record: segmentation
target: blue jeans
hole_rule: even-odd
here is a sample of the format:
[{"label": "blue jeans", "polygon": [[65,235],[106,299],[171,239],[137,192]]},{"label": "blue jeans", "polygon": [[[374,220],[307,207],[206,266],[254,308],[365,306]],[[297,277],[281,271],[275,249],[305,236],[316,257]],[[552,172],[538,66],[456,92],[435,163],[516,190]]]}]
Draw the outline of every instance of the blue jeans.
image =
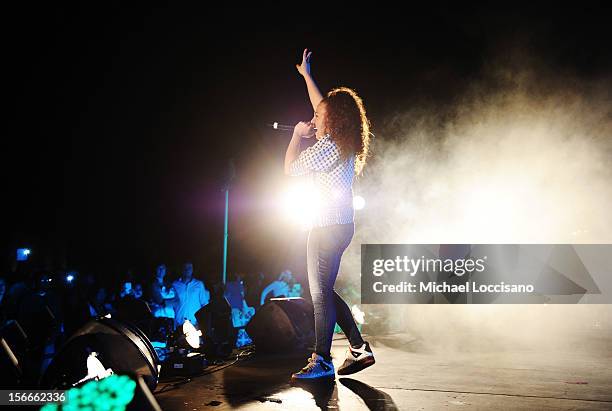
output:
[{"label": "blue jeans", "polygon": [[348,306],[334,290],[334,286],[338,272],[342,255],[350,243],[354,233],[354,223],[312,228],[309,234],[307,249],[307,266],[310,291],[314,308],[316,344],[314,352],[329,359],[334,327],[337,322],[348,338],[351,345],[358,346],[363,345],[363,340]]}]

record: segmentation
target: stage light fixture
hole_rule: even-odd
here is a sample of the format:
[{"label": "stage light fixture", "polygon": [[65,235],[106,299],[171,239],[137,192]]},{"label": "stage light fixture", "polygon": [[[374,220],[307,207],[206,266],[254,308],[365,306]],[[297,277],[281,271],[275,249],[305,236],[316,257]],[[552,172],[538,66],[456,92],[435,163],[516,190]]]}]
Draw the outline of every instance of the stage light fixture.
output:
[{"label": "stage light fixture", "polygon": [[206,358],[201,352],[191,350],[200,350],[200,338],[202,331],[198,330],[189,320],[185,320],[184,324],[177,328],[173,335],[169,340],[169,349],[166,351],[167,355],[163,356],[162,375],[167,376],[186,376],[198,374],[208,365]]},{"label": "stage light fixture", "polygon": [[169,338],[167,345],[171,351],[183,351],[196,350],[200,348],[200,336],[202,336],[202,331],[197,329],[189,320],[185,320],[185,322],[175,330]]},{"label": "stage light fixture", "polygon": [[[141,376],[151,390],[155,389],[158,380],[160,364],[157,354],[146,336],[135,326],[114,319],[102,317],[87,323],[69,338],[58,351],[43,375],[40,382],[41,388],[58,389],[68,389],[81,381],[92,372],[103,369],[105,373],[109,368],[114,374],[128,375],[136,377]],[[96,353],[95,358],[89,357],[92,352]]]}]

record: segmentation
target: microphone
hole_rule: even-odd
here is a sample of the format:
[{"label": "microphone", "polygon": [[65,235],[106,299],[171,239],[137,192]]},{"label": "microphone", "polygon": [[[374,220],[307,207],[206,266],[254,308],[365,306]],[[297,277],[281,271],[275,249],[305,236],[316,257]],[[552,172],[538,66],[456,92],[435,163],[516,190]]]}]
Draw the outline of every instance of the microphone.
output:
[{"label": "microphone", "polygon": [[294,126],[282,124],[277,123],[279,122],[275,122],[271,124],[268,124],[268,126],[274,128],[275,130],[288,131],[292,131],[294,130]]},{"label": "microphone", "polygon": [[[288,125],[284,124],[280,124],[277,122],[275,122],[271,124],[268,124],[268,126],[280,131],[293,131],[295,128],[295,126]],[[313,131],[315,131],[315,133],[312,134],[307,137],[315,136],[316,131],[318,129],[313,127]]]}]

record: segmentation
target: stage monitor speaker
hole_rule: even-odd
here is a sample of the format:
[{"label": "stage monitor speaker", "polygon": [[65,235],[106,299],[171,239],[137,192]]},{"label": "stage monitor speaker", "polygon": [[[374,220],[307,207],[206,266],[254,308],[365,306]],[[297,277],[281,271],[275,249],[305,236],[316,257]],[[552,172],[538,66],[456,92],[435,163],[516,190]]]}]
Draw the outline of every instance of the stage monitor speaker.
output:
[{"label": "stage monitor speaker", "polygon": [[97,352],[99,360],[106,369],[110,368],[115,374],[126,375],[136,378],[141,376],[152,392],[155,388],[158,380],[160,363],[157,355],[148,338],[135,326],[113,319],[104,317],[89,322],[82,327],[64,343],[45,372],[41,380],[41,387],[51,389],[68,389],[88,375],[87,360],[90,353]]},{"label": "stage monitor speaker", "polygon": [[209,303],[196,312],[195,317],[202,332],[204,337],[204,352],[210,357],[217,357],[224,358],[231,354],[234,349],[237,331],[233,328],[231,306],[224,295],[221,287],[217,287],[213,292]]},{"label": "stage monitor speaker", "polygon": [[302,298],[295,297],[291,298],[274,298],[265,303],[255,314],[247,326],[246,331],[253,341],[257,349],[264,351],[285,352],[297,350],[304,350],[313,345],[315,340],[314,327],[314,314],[312,304]]}]

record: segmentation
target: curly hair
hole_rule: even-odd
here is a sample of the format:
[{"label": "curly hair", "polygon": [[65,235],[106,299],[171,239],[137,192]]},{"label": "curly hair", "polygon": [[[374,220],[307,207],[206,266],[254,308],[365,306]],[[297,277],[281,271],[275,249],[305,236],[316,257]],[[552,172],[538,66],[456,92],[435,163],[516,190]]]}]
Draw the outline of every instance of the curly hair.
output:
[{"label": "curly hair", "polygon": [[369,153],[370,135],[370,123],[367,117],[364,105],[362,100],[353,89],[345,87],[340,87],[331,90],[321,101],[325,104],[326,114],[325,125],[326,131],[337,145],[340,151],[341,158],[346,159],[355,154],[355,170],[356,174],[360,174],[364,167]]}]

